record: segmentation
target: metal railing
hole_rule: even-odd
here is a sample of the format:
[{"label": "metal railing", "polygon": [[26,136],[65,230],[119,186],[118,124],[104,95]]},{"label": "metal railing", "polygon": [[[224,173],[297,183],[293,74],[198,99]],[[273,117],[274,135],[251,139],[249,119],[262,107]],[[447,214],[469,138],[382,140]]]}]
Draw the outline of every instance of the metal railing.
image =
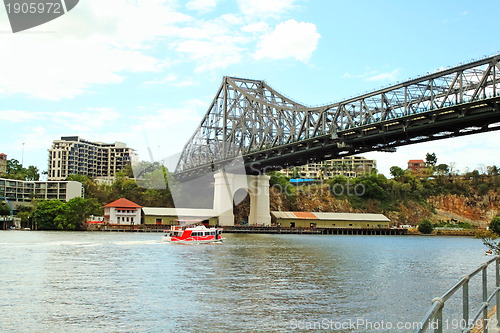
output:
[{"label": "metal railing", "polygon": [[[462,288],[462,294],[463,315],[462,320],[459,321],[460,325],[455,325],[463,332],[471,332],[471,330],[479,328],[479,331],[488,332],[488,310],[493,299],[496,298],[497,311],[496,312],[495,322],[498,326],[500,322],[500,311],[497,310],[500,303],[500,275],[499,271],[500,267],[500,256],[497,255],[492,258],[483,264],[468,275],[464,275],[457,283],[440,297],[437,297],[432,300],[432,305],[419,326],[413,333],[426,332],[431,322],[435,333],[439,333],[443,332],[443,309],[446,301],[458,291]],[[482,302],[473,318],[470,318],[469,301],[469,280],[480,273],[482,276]],[[492,293],[488,296],[487,281],[487,267],[494,262],[495,264],[495,288]]]}]

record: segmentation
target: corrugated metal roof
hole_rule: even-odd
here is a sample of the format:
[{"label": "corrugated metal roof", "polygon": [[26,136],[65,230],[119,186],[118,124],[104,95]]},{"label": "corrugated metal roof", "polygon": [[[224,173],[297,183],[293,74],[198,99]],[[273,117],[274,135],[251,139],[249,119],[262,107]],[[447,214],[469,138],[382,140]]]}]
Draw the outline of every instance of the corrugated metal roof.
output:
[{"label": "corrugated metal roof", "polygon": [[364,213],[338,213],[323,212],[319,213],[313,213],[321,220],[339,220],[362,221],[370,221],[387,222],[391,221],[386,216],[382,214]]},{"label": "corrugated metal roof", "polygon": [[208,218],[218,216],[213,209],[206,209],[184,208],[174,208],[152,207],[143,207],[143,211],[145,215],[162,216],[190,217],[199,217]]},{"label": "corrugated metal roof", "polygon": [[277,218],[292,219],[312,219],[316,220],[318,219],[313,213],[309,212],[281,212],[275,211],[271,213]]},{"label": "corrugated metal roof", "polygon": [[331,220],[354,221],[366,221],[387,222],[391,222],[388,218],[382,214],[364,213],[344,213],[322,212],[290,212],[274,211],[270,213],[276,218],[289,219],[304,219]]},{"label": "corrugated metal roof", "polygon": [[314,213],[310,212],[293,212],[293,213],[297,218],[302,219],[318,219],[318,218]]}]

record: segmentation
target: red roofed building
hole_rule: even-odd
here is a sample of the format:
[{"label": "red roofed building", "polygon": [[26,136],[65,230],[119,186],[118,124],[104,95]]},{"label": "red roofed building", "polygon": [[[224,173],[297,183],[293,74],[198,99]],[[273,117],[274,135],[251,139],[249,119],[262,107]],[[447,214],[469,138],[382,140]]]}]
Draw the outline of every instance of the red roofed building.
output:
[{"label": "red roofed building", "polygon": [[105,223],[110,224],[124,225],[141,224],[141,212],[142,206],[139,205],[125,198],[121,198],[117,200],[104,206],[104,218]]},{"label": "red roofed building", "polygon": [[421,160],[409,160],[408,163],[408,169],[412,170],[414,172],[418,172],[422,171],[425,167],[426,166],[425,161]]}]

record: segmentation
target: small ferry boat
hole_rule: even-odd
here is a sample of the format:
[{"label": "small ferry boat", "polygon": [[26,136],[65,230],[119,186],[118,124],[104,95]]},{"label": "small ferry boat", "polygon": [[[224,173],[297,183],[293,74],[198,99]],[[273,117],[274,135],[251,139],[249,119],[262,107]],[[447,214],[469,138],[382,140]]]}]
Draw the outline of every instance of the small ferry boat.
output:
[{"label": "small ferry boat", "polygon": [[187,243],[191,244],[200,243],[221,243],[226,239],[222,237],[223,229],[214,227],[208,228],[203,225],[199,225],[193,227],[171,226],[171,230],[164,230],[165,233],[162,237],[162,241],[168,242],[179,243]]}]

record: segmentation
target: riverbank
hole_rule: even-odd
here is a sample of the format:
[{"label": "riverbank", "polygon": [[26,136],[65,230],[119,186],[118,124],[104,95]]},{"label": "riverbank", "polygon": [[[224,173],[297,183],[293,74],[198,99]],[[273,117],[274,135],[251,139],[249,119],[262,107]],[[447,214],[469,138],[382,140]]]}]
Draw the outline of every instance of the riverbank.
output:
[{"label": "riverbank", "polygon": [[[458,230],[455,229],[451,230],[433,230],[433,232],[429,235],[425,235],[428,236],[458,236],[475,237],[477,233],[477,229],[466,229]],[[408,229],[408,235],[422,235],[418,230],[417,228],[412,228]]]},{"label": "riverbank", "polygon": [[[229,233],[267,234],[323,234],[346,235],[406,235],[409,230],[400,228],[396,229],[382,228],[288,228],[273,226],[243,226],[237,225],[235,226],[223,226],[224,232]],[[169,226],[145,225],[133,225],[129,226],[117,225],[109,225],[107,226],[100,226],[100,228],[93,227],[87,230],[88,231],[128,232],[163,232],[164,230],[169,228]]]}]

